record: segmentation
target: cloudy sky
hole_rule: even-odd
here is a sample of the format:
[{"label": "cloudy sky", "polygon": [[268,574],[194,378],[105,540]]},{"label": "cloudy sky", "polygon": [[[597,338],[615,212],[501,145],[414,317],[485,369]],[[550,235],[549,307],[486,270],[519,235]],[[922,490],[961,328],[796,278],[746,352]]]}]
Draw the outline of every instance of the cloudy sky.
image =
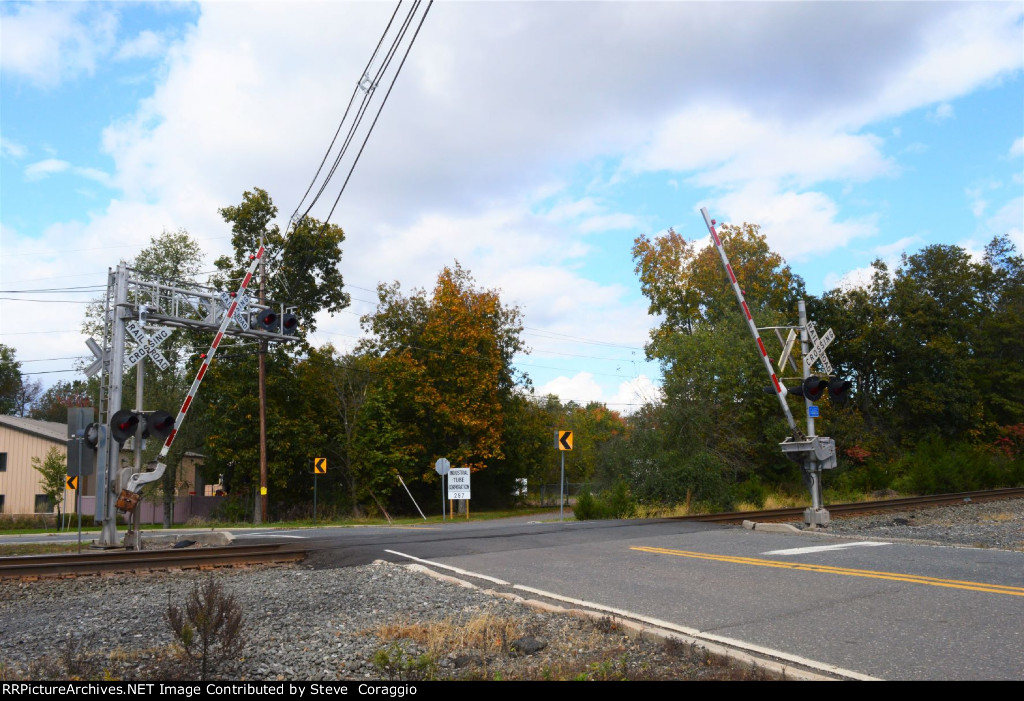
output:
[{"label": "cloudy sky", "polygon": [[[377,283],[398,280],[404,289],[431,288],[439,270],[457,259],[483,287],[501,289],[504,301],[522,307],[531,354],[518,358],[538,390],[578,401],[598,400],[625,411],[657,393],[658,367],[645,361],[642,347],[653,324],[633,270],[632,240],[673,228],[692,239],[705,237],[701,206],[721,222],[754,222],[806,281],[811,294],[858,281],[874,258],[892,259],[932,243],[957,244],[978,252],[993,235],[1008,234],[1024,250],[1024,3],[752,2],[439,2],[432,7],[332,219],[347,231],[341,270],[354,300],[350,310],[324,321],[312,341],[350,349],[360,337],[358,316],[373,310]],[[282,227],[308,187],[379,38],[396,7],[390,2],[0,3],[0,342],[15,347],[24,371],[48,384],[76,377],[74,357],[88,355],[80,329],[85,301],[96,296],[111,266],[134,255],[162,230],[188,229],[212,259],[229,250],[229,229],[216,212],[255,186],[266,189],[280,207]],[[324,218],[341,188],[337,177],[311,214]]]}]

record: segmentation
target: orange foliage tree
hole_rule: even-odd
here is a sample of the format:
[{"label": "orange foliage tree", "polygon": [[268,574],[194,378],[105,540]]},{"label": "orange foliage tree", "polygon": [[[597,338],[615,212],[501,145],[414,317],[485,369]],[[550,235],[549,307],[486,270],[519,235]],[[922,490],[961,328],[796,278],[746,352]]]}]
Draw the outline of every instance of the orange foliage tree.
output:
[{"label": "orange foliage tree", "polygon": [[520,309],[502,305],[498,291],[477,288],[471,275],[457,263],[443,269],[429,298],[423,290],[403,297],[398,283],[378,286],[378,310],[362,318],[362,327],[373,336],[363,342],[358,350],[369,358],[374,378],[364,405],[358,439],[360,482],[383,496],[400,487],[395,471],[412,487],[433,484],[432,495],[436,490],[435,460],[445,456],[454,467],[468,467],[477,473],[504,463],[503,437],[506,411],[518,379],[512,366],[513,356],[523,349]]}]

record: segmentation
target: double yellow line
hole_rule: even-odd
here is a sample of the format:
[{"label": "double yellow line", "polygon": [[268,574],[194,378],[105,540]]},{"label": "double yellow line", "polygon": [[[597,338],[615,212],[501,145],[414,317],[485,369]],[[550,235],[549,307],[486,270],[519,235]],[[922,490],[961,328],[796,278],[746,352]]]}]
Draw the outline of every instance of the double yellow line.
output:
[{"label": "double yellow line", "polygon": [[836,567],[821,565],[712,554],[662,548],[634,546],[631,550],[651,553],[745,565],[767,567],[887,580],[989,593],[1017,596],[1024,596],[1024,587],[1018,587],[930,577],[908,574]]}]

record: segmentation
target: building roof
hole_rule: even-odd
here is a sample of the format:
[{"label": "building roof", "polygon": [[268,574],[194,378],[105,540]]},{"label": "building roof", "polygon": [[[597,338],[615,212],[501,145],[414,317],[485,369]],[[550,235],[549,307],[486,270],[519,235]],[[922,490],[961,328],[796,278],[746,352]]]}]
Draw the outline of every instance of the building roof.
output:
[{"label": "building roof", "polygon": [[67,423],[45,421],[15,416],[0,416],[0,426],[7,427],[61,443],[67,442]]},{"label": "building roof", "polygon": [[[67,439],[67,423],[45,421],[15,416],[0,415],[0,427],[5,427],[31,434],[45,439],[49,439],[65,445]],[[184,456],[196,459],[206,458],[204,454],[191,451],[185,451]],[[130,453],[130,449],[122,449]]]}]

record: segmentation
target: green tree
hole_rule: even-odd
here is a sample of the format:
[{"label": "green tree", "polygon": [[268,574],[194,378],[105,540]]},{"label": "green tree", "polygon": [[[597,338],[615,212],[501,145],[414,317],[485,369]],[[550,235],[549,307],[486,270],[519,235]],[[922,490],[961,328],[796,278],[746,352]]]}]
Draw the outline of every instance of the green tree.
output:
[{"label": "green tree", "polygon": [[0,414],[10,414],[16,410],[18,403],[17,398],[22,386],[23,381],[19,363],[15,358],[15,349],[0,343]]},{"label": "green tree", "polygon": [[[662,322],[652,331],[647,356],[661,362],[665,403],[647,408],[636,417],[627,447],[633,452],[627,469],[635,495],[646,500],[695,498],[720,504],[728,501],[728,484],[743,479],[754,466],[772,471],[777,479],[793,479],[795,470],[779,455],[775,445],[787,431],[775,399],[762,391],[769,383],[715,246],[709,245],[700,250],[673,231],[653,240],[640,236],[634,243],[633,254],[642,290],[650,301],[649,312],[662,315]],[[744,301],[760,326],[791,324],[796,319],[797,301],[804,296],[803,282],[777,253],[772,251],[756,225],[722,226],[719,233],[744,293]]]},{"label": "green tree", "polygon": [[55,504],[57,509],[57,522],[59,527],[61,515],[61,500],[65,489],[66,467],[66,460],[60,449],[56,446],[51,446],[42,461],[37,457],[31,458],[31,463],[34,469],[40,473],[41,477],[39,484],[42,491],[50,503]]},{"label": "green tree", "polygon": [[34,419],[66,424],[68,420],[68,407],[85,407],[94,405],[92,394],[88,382],[81,380],[71,381],[59,381],[46,390],[30,411],[30,417]]},{"label": "green tree", "polygon": [[[196,403],[208,432],[207,472],[225,475],[231,491],[244,492],[259,483],[259,444],[252,436],[258,435],[258,353],[266,353],[267,401],[268,486],[272,509],[298,507],[312,499],[311,459],[329,448],[333,431],[324,427],[324,386],[309,377],[311,370],[297,354],[313,352],[304,339],[316,329],[315,316],[322,311],[337,313],[350,304],[339,269],[343,229],[308,218],[298,221],[286,238],[274,222],[278,211],[267,192],[258,188],[245,192],[241,204],[220,209],[220,214],[232,228],[233,254],[216,260],[218,273],[211,282],[222,289],[234,291],[262,240],[265,246],[266,276],[265,299],[295,307],[300,321],[297,346],[290,344],[228,345],[218,354]],[[249,288],[254,297],[258,279]],[[313,363],[323,365],[322,356]]]},{"label": "green tree", "polygon": [[213,279],[216,286],[234,292],[262,240],[265,247],[265,298],[296,307],[300,322],[299,333],[302,337],[316,330],[315,316],[323,310],[333,314],[340,312],[350,304],[350,298],[343,288],[343,281],[339,268],[344,233],[341,227],[306,217],[297,222],[286,238],[274,222],[279,210],[265,190],[256,188],[245,192],[239,205],[222,208],[219,212],[232,227],[233,255],[220,257],[215,264],[220,273]]}]

